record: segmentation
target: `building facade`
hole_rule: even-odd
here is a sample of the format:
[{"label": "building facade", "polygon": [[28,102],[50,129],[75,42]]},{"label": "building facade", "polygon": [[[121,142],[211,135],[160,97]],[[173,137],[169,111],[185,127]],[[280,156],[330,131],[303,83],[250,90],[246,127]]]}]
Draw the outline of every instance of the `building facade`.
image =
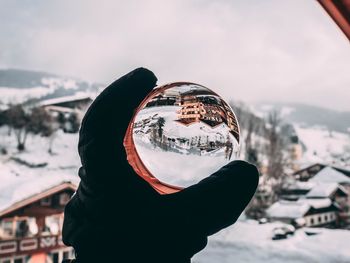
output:
[{"label": "building facade", "polygon": [[60,182],[32,195],[26,196],[19,201],[12,203],[8,203],[8,205],[0,211],[0,263],[60,263],[63,259],[74,258],[74,250],[63,245],[61,232],[63,221],[63,213],[65,205],[70,199],[76,189],[75,185],[69,182]]}]

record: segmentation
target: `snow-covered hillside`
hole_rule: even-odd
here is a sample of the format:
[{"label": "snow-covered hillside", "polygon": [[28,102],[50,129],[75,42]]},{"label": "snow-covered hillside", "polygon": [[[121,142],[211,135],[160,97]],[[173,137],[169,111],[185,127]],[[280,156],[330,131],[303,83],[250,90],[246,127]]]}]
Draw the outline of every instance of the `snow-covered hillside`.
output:
[{"label": "snow-covered hillside", "polygon": [[53,98],[84,93],[84,94],[92,96],[101,89],[102,85],[98,84],[90,83],[70,77],[64,77],[46,73],[21,70],[15,70],[12,69],[8,70],[0,70],[0,109],[6,109],[9,104],[17,104],[26,102],[32,100],[36,101]]},{"label": "snow-covered hillside", "polygon": [[304,125],[294,125],[298,136],[302,142],[306,147],[305,151],[303,155],[303,162],[308,163],[313,163],[317,162],[333,164],[339,166],[346,167],[350,167],[350,134],[341,133],[341,132],[330,131],[322,127],[307,127]]},{"label": "snow-covered hillside", "polygon": [[261,117],[266,117],[272,111],[277,111],[279,112],[283,122],[292,124],[301,143],[305,146],[304,149],[301,164],[308,164],[316,162],[326,163],[350,168],[350,112],[341,112],[319,107],[294,103],[285,104],[277,103],[259,103],[250,108],[254,113]]}]

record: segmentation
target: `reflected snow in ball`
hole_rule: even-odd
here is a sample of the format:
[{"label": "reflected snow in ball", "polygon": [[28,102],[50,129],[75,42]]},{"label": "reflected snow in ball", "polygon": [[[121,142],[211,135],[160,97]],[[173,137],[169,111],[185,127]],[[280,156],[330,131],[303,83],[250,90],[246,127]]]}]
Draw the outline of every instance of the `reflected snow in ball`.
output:
[{"label": "reflected snow in ball", "polygon": [[132,135],[136,150],[143,164],[152,175],[164,183],[181,187],[186,187],[195,183],[208,176],[224,165],[238,157],[239,145],[239,128],[235,115],[229,105],[219,96],[207,88],[197,84],[187,83],[173,83],[154,90],[137,113],[134,120]]}]

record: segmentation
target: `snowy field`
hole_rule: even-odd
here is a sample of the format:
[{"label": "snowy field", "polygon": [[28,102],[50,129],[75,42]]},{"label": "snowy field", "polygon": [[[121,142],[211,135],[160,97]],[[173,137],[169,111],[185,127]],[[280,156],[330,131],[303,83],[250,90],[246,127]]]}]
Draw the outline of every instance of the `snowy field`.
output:
[{"label": "snowy field", "polygon": [[0,156],[0,209],[5,209],[8,205],[21,200],[22,196],[29,196],[40,192],[44,189],[48,189],[51,186],[63,181],[70,181],[78,183],[79,179],[77,172],[79,165],[79,159],[77,151],[77,140],[78,138],[76,134],[65,134],[62,132],[58,132],[53,143],[53,154],[48,154],[48,139],[43,137],[28,135],[26,150],[20,153],[17,151],[14,136],[7,136],[8,129],[5,126],[0,129],[0,149],[6,147],[8,154]]},{"label": "snowy field", "polygon": [[182,187],[186,187],[198,182],[216,171],[229,162],[222,156],[201,156],[193,154],[187,155],[164,151],[158,148],[153,148],[144,147],[144,142],[136,140],[138,146],[137,150],[144,164],[154,176],[155,176],[161,181],[173,185]]},{"label": "snowy field", "polygon": [[293,237],[283,240],[271,240],[273,228],[280,226],[279,222],[259,225],[256,221],[250,220],[241,220],[234,225],[224,230],[210,238],[208,246],[193,258],[193,263],[283,263],[350,263],[350,231],[342,230],[332,230],[320,228],[318,229],[312,229],[320,233],[313,236],[307,236],[304,229],[297,230]]}]

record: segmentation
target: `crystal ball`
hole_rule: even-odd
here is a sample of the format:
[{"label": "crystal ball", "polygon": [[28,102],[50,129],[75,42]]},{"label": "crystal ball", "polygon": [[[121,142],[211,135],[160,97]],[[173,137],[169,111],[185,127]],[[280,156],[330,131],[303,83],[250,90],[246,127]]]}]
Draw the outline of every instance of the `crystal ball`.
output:
[{"label": "crystal ball", "polygon": [[136,172],[153,186],[159,192],[163,194],[175,192],[194,184],[207,177],[229,162],[238,158],[239,152],[240,132],[237,119],[231,107],[216,93],[202,85],[184,82],[177,82],[158,87],[152,90],[139,106],[131,122],[124,142],[129,162]]}]

